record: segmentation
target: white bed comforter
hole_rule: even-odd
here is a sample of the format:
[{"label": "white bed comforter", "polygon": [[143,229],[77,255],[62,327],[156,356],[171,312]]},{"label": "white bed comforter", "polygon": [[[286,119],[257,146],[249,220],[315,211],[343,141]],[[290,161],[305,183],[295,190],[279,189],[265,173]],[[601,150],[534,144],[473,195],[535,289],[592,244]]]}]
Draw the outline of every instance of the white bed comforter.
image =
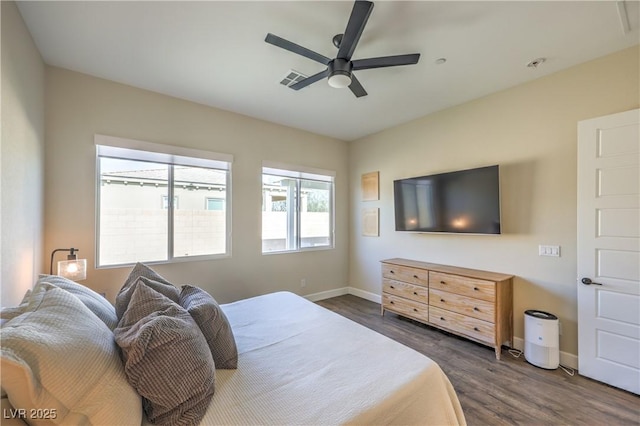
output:
[{"label": "white bed comforter", "polygon": [[465,423],[463,412],[453,388],[439,366],[428,358],[405,346],[291,293],[280,292],[222,305],[233,329],[239,352],[238,370],[217,370],[215,395],[203,421],[202,425],[264,425],[415,424],[452,425]]}]

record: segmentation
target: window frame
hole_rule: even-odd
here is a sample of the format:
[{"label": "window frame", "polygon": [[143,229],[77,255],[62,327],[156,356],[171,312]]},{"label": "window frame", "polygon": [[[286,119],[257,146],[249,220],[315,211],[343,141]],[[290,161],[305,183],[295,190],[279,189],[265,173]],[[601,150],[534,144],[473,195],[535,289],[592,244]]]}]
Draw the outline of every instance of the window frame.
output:
[{"label": "window frame", "polygon": [[[296,248],[280,250],[264,251],[262,247],[264,241],[261,237],[261,255],[271,255],[335,249],[335,172],[333,171],[303,166],[286,164],[277,162],[262,161],[261,186],[261,195],[264,190],[264,175],[274,176],[293,179],[296,179],[295,202],[295,224],[291,224],[287,218],[287,228],[291,229],[295,227]],[[329,206],[329,244],[324,246],[301,247],[301,242],[302,238],[301,231],[301,215],[302,211],[300,202],[302,195],[301,186],[303,180],[330,183]],[[261,211],[264,211],[264,196],[261,205]],[[264,225],[263,220],[261,217],[261,235]],[[287,210],[287,217],[292,213]]]},{"label": "window frame", "polygon": [[101,158],[109,158],[139,161],[169,165],[167,200],[174,200],[174,185],[173,166],[199,167],[226,171],[225,200],[225,253],[174,257],[174,215],[173,202],[171,202],[168,211],[167,259],[161,260],[144,261],[145,264],[162,264],[230,258],[232,254],[232,171],[233,155],[180,147],[117,137],[95,134],[94,139],[96,150],[96,165],[95,254],[94,265],[96,269],[106,269],[126,267],[136,264],[136,262],[100,265],[100,233],[101,189]]}]

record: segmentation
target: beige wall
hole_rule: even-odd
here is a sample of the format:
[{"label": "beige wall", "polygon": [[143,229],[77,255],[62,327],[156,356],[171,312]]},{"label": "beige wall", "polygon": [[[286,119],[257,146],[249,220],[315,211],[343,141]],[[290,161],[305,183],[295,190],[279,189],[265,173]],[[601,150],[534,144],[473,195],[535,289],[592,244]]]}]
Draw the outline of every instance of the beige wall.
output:
[{"label": "beige wall", "polygon": [[0,256],[1,306],[10,306],[20,302],[25,291],[31,287],[42,265],[43,199],[44,167],[44,64],[14,2],[1,1],[1,126],[0,155],[0,205],[1,209],[0,230],[1,245]]},{"label": "beige wall", "polygon": [[[153,266],[159,273],[178,284],[190,283],[208,289],[221,303],[278,290],[290,290],[300,294],[310,294],[346,286],[348,273],[348,145],[344,142],[297,130],[58,68],[48,67],[46,75],[46,190],[45,251],[58,247],[78,247],[80,256],[88,259],[88,279],[82,283],[98,291],[105,291],[112,300],[131,268],[95,269],[95,162],[94,133],[231,154],[235,156],[232,171],[232,258],[211,261],[194,261]],[[261,160],[268,160],[336,171],[336,249],[330,250],[262,256],[261,251]],[[306,288],[301,288],[300,281],[306,278]]]},{"label": "beige wall", "polygon": [[[381,286],[379,260],[392,257],[400,257],[515,274],[514,305],[515,335],[523,338],[523,311],[532,308],[549,311],[559,316],[562,326],[561,351],[577,355],[576,250],[576,177],[577,121],[639,107],[639,48],[630,49],[434,114],[362,139],[350,144],[351,217],[350,286],[378,294]],[[393,179],[494,164],[501,165],[503,236],[470,236],[402,233],[394,232]],[[380,202],[361,202],[359,191],[361,174],[380,170]],[[362,237],[361,210],[365,207],[380,207],[380,238]],[[560,258],[538,256],[538,244],[561,245]]]},{"label": "beige wall", "polygon": [[[516,274],[514,303],[516,336],[523,338],[522,312],[529,307],[551,311],[562,319],[561,351],[577,354],[576,321],[576,121],[635,108],[639,105],[639,59],[637,47],[435,114],[348,144],[335,140],[57,68],[45,68],[13,2],[2,2],[2,58],[1,233],[2,306],[16,303],[38,273],[49,269],[48,253],[59,247],[78,247],[90,265],[86,285],[114,297],[129,269],[123,268],[95,270],[95,154],[92,136],[97,133],[233,154],[233,257],[221,260],[157,265],[156,269],[172,281],[199,285],[211,291],[222,303],[283,288],[307,295],[348,285],[376,294],[380,293],[379,260],[399,256]],[[466,236],[398,233],[394,232],[392,181],[399,178],[492,164],[502,165],[503,236]],[[336,170],[336,250],[262,256],[260,248],[260,168],[262,159]],[[380,170],[382,199],[376,202],[360,202],[360,174]],[[362,237],[361,208],[381,207],[380,238]],[[538,257],[537,244],[561,245],[561,258]],[[46,210],[43,247],[43,206]],[[305,278],[308,287],[300,288],[300,279]],[[46,173],[43,203],[43,169]]]}]

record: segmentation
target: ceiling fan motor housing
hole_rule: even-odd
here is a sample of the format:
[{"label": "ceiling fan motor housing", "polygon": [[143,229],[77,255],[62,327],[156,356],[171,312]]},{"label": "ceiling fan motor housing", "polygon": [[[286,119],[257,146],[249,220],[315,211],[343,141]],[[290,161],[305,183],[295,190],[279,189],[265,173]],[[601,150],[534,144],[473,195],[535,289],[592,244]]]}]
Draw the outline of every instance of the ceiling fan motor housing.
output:
[{"label": "ceiling fan motor housing", "polygon": [[329,74],[329,78],[328,82],[332,87],[341,88],[347,87],[351,82],[352,62],[341,58],[337,58],[329,62],[328,67]]}]

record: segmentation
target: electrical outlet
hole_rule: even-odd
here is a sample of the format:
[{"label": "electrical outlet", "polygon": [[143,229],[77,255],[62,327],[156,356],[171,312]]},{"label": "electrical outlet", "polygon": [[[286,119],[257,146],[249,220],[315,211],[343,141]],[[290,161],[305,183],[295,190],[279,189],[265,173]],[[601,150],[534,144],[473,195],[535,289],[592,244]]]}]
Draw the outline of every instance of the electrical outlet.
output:
[{"label": "electrical outlet", "polygon": [[301,288],[302,288],[306,287],[306,278],[302,278],[304,279],[301,279],[300,284]]},{"label": "electrical outlet", "polygon": [[539,245],[539,256],[545,256],[560,257],[560,246],[554,245]]}]

